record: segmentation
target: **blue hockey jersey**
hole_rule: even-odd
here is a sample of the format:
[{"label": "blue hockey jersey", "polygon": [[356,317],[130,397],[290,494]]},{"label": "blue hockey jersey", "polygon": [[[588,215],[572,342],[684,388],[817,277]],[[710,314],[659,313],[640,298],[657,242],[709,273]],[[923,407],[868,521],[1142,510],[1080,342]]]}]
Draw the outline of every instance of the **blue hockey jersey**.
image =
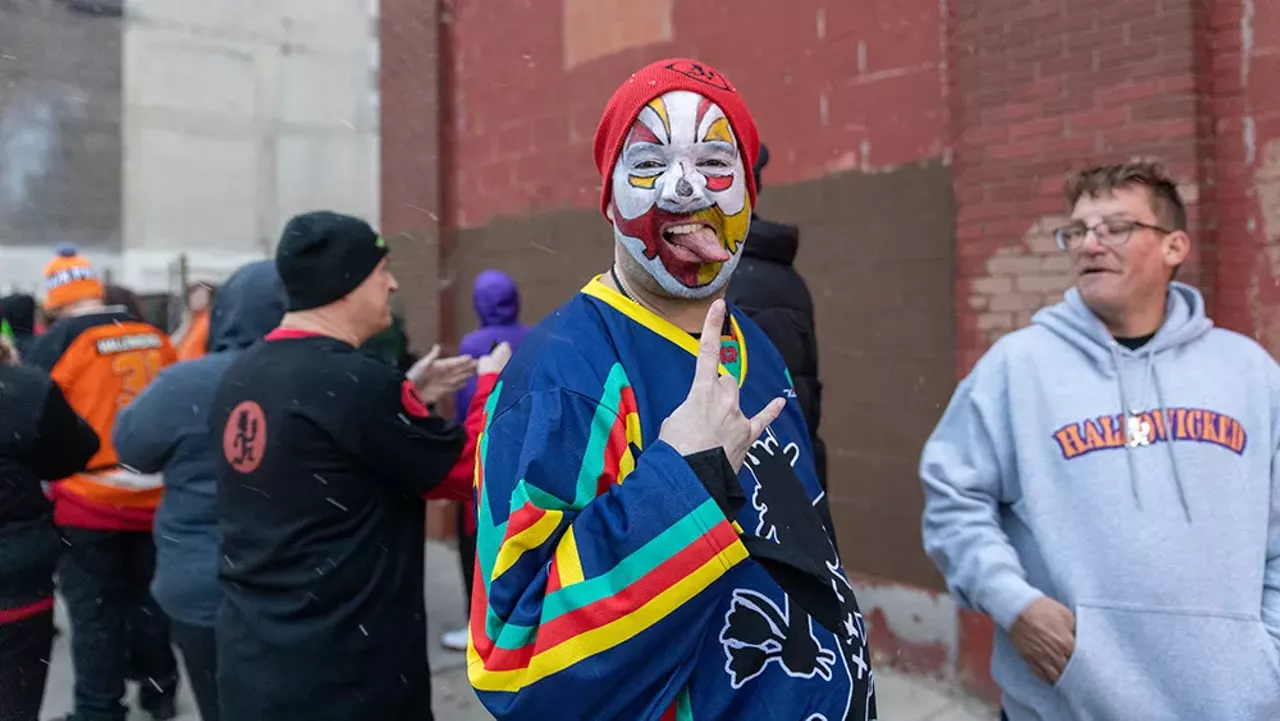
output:
[{"label": "blue hockey jersey", "polygon": [[754,549],[787,548],[801,525],[779,515],[789,489],[807,513],[826,507],[813,467],[809,437],[785,365],[764,334],[742,315],[730,309],[732,349],[723,353],[721,371],[739,378],[742,410],[751,417],[780,395],[788,399],[785,410],[753,447],[738,477],[746,500],[735,518],[728,518],[683,457],[658,438],[660,426],[687,395],[696,365],[697,339],[595,279],[581,293],[534,329],[505,370],[487,405],[476,470],[478,524],[477,577],[470,616],[469,677],[483,704],[499,719],[711,719],[829,721],[875,718],[874,686],[862,617],[833,545],[823,539],[822,558],[813,565],[820,581],[840,602],[840,622],[820,624],[785,591]]}]

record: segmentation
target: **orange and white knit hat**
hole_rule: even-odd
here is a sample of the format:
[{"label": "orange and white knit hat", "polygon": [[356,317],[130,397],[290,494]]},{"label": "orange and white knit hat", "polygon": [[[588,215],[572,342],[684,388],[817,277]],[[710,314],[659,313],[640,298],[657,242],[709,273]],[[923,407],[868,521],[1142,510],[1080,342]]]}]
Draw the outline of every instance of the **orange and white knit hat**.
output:
[{"label": "orange and white knit hat", "polygon": [[92,265],[78,253],[78,249],[73,244],[63,243],[57,247],[57,256],[45,267],[46,290],[45,307],[51,311],[79,301],[104,298],[104,289]]}]

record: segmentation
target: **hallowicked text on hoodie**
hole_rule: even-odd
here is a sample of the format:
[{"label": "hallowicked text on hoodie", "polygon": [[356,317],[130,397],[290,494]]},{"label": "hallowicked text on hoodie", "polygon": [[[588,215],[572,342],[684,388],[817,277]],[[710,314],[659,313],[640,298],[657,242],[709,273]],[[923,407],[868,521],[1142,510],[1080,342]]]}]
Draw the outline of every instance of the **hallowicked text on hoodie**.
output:
[{"label": "hallowicked text on hoodie", "polygon": [[[1165,322],[1150,342],[1132,351],[1113,339],[1072,288],[1061,303],[1038,312],[1030,327],[1002,337],[963,380],[923,452],[920,470],[926,495],[923,528],[925,546],[960,603],[991,616],[998,625],[992,669],[1010,719],[1113,721],[1119,719],[1249,721],[1280,718],[1280,499],[1275,460],[1280,437],[1280,369],[1268,351],[1242,335],[1214,327],[1195,288],[1171,282]],[[1004,633],[1028,605],[1043,594],[1059,600],[1076,614],[1076,648],[1057,684],[1039,681]]]}]

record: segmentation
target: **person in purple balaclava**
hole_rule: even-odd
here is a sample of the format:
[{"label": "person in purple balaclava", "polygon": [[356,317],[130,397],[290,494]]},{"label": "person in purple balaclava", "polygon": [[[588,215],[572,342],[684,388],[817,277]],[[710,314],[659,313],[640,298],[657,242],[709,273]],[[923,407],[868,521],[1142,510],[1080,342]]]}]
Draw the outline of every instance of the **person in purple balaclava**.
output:
[{"label": "person in purple balaclava", "polygon": [[[504,272],[490,269],[482,272],[476,277],[473,293],[473,304],[481,327],[465,335],[459,347],[459,355],[468,355],[477,358],[489,353],[498,343],[507,342],[515,351],[530,328],[519,321],[520,306],[518,289],[514,280]],[[476,534],[474,501],[457,504],[457,530],[465,594],[464,608],[469,609],[474,573]],[[441,640],[443,646],[454,651],[466,651],[469,631],[465,627],[443,634]],[[456,394],[455,403],[460,423],[465,421],[464,416],[477,387],[474,377]]]}]

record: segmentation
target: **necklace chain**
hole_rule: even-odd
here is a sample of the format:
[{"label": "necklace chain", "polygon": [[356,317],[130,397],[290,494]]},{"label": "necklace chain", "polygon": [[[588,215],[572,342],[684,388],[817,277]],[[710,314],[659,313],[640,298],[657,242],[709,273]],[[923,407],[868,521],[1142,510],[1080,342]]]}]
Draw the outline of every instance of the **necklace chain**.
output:
[{"label": "necklace chain", "polygon": [[[666,316],[655,307],[641,299],[629,290],[618,272],[616,264],[610,267],[610,275],[615,285],[621,294],[629,300],[638,304],[662,318],[668,320]],[[722,328],[722,335],[733,336],[732,327],[730,321],[730,315],[726,312]]]},{"label": "necklace chain", "polygon": [[632,292],[628,288],[618,272],[616,264],[610,267],[610,274],[615,284],[624,297],[644,307],[659,316],[665,318],[665,316],[655,307],[641,299]]}]

